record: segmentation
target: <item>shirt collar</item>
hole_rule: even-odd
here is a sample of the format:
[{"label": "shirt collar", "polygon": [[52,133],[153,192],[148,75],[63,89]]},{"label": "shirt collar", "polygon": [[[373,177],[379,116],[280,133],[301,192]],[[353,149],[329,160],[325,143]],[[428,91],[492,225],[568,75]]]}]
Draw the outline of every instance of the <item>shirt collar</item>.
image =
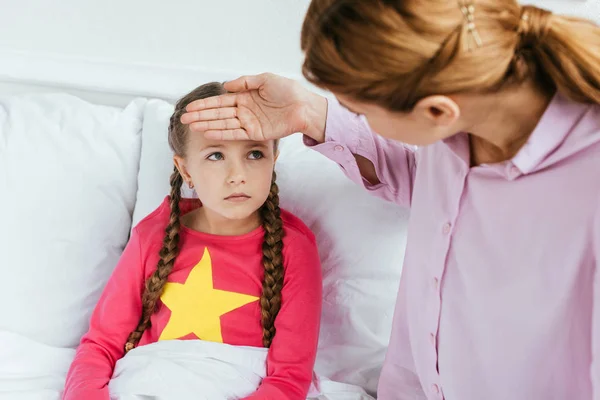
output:
[{"label": "shirt collar", "polygon": [[[533,172],[540,163],[557,148],[559,147],[587,110],[587,105],[574,102],[557,92],[546,109],[539,122],[527,141],[515,156],[510,161],[494,164],[483,164],[482,167],[490,167],[511,181],[521,175]],[[468,137],[464,132],[442,140],[463,162],[469,163],[469,142]]]},{"label": "shirt collar", "polygon": [[565,139],[577,124],[587,109],[587,105],[574,102],[557,92],[534,130],[525,144],[513,158],[511,161],[524,175],[533,172],[540,163],[563,143]]}]

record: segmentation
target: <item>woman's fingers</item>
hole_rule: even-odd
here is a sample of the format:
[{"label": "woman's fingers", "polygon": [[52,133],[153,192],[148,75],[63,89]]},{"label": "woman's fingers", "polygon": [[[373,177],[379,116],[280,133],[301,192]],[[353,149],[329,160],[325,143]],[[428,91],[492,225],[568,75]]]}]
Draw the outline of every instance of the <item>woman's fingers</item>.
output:
[{"label": "woman's fingers", "polygon": [[234,107],[226,107],[224,108],[215,108],[197,111],[188,112],[182,115],[181,120],[182,124],[189,124],[195,122],[204,121],[221,120],[235,118],[237,117],[237,109]]},{"label": "woman's fingers", "polygon": [[207,129],[204,133],[206,138],[216,140],[256,140],[258,141],[266,139],[261,125],[254,115],[250,113],[241,112],[238,118],[234,119],[218,121],[211,121],[207,122],[207,125],[211,125],[212,129]]},{"label": "woman's fingers", "polygon": [[192,102],[186,106],[186,111],[190,112],[216,108],[231,107],[235,107],[237,104],[237,94],[231,93],[197,100]]},{"label": "woman's fingers", "polygon": [[216,120],[208,121],[204,121],[194,122],[189,125],[191,131],[196,132],[202,132],[212,130],[231,130],[241,128],[240,120],[236,118],[230,118],[228,119]]},{"label": "woman's fingers", "polygon": [[243,76],[232,81],[226,82],[224,85],[225,89],[230,93],[198,100],[192,102],[186,106],[186,111],[191,112],[215,108],[234,107],[238,105],[238,94],[235,92],[243,92],[258,89],[264,85],[268,79],[274,76],[273,74],[269,73],[262,73],[264,74]]},{"label": "woman's fingers", "polygon": [[249,140],[250,138],[247,132],[243,129],[230,129],[228,130],[209,130],[204,132],[205,138],[213,140]]}]

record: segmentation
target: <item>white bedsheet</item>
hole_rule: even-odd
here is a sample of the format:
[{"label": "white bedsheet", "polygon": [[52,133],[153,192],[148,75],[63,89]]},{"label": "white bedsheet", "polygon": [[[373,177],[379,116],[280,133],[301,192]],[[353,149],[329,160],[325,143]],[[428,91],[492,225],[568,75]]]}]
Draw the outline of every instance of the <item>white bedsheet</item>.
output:
[{"label": "white bedsheet", "polygon": [[0,331],[0,400],[58,400],[63,389],[67,371],[76,351],[69,348],[59,348],[46,345],[17,334],[5,331]]},{"label": "white bedsheet", "polygon": [[[194,340],[180,341],[174,340],[154,343],[134,349],[117,363],[113,377],[109,385],[112,400],[196,400],[239,399],[252,393],[257,389],[266,373],[266,363],[267,349],[237,346]],[[315,378],[308,398],[317,400],[364,400],[371,399],[363,390],[357,387]]]},{"label": "white bedsheet", "polygon": [[[113,377],[109,385],[111,399],[126,400],[166,400],[235,399],[253,392],[257,388],[265,374],[266,349],[233,346],[199,341],[164,341],[136,348],[117,363]],[[74,356],[75,350],[49,346],[10,332],[0,331],[0,400],[59,400],[69,366]],[[310,400],[373,400],[360,387],[315,378],[315,383],[311,389]]]}]

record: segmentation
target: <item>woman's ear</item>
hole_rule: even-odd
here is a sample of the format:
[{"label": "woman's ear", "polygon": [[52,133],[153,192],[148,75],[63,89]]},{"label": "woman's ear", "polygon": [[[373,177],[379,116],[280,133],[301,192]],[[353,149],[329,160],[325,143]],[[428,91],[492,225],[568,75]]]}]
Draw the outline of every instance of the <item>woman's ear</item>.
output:
[{"label": "woman's ear", "polygon": [[191,182],[191,175],[189,174],[185,164],[185,160],[181,157],[177,155],[173,156],[173,161],[175,165],[182,177],[185,182],[187,183]]},{"label": "woman's ear", "polygon": [[460,109],[456,102],[447,96],[436,95],[434,96],[429,96],[422,99],[417,103],[413,111],[416,113],[418,118],[422,118],[439,127],[452,125],[460,118]]}]

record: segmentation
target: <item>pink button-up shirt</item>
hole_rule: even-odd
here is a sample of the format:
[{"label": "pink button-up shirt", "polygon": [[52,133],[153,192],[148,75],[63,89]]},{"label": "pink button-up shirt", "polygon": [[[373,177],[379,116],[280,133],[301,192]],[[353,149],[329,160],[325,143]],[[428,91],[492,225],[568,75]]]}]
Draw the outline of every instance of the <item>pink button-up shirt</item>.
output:
[{"label": "pink button-up shirt", "polygon": [[[406,256],[396,307],[391,338],[378,389],[378,400],[600,400],[600,276],[597,271],[600,258],[600,106],[573,103],[557,94],[528,141],[511,161],[470,168],[468,138],[464,133],[419,150],[374,135],[364,120],[330,100],[325,144],[316,145],[306,138],[307,144],[338,163],[350,178],[378,196],[411,209]],[[353,153],[366,157],[375,165],[381,183],[373,187],[360,176]]]}]

